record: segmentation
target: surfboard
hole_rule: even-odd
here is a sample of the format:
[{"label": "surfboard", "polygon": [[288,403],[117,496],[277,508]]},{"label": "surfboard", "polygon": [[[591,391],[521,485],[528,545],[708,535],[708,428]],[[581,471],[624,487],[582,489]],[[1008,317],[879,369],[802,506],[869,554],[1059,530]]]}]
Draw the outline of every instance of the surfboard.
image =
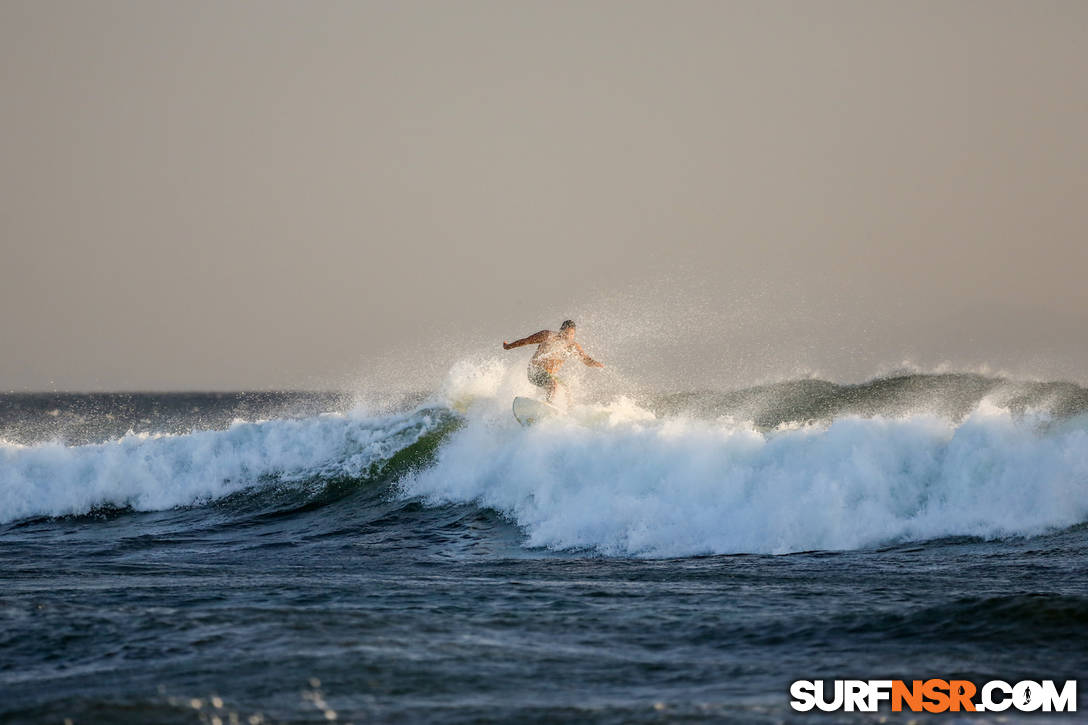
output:
[{"label": "surfboard", "polygon": [[522,426],[530,426],[543,419],[560,413],[559,409],[549,403],[530,398],[520,397],[514,397],[512,408],[514,416]]}]

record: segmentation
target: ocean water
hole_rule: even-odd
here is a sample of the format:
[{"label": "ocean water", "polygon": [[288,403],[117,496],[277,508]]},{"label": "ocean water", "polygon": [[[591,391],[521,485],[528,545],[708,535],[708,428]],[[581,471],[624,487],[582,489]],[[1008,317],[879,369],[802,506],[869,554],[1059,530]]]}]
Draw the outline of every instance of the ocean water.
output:
[{"label": "ocean water", "polygon": [[[891,713],[804,716],[789,709],[789,683],[798,679],[1077,679],[1088,683],[1088,390],[1066,383],[1017,382],[970,374],[904,375],[848,386],[807,379],[735,391],[658,392],[626,397],[583,396],[567,416],[524,430],[509,416],[510,399],[527,390],[522,370],[480,362],[458,366],[441,389],[373,407],[339,394],[0,395],[0,721],[7,723],[384,722],[879,722]],[[972,723],[1044,718],[1008,713],[960,717]]]}]

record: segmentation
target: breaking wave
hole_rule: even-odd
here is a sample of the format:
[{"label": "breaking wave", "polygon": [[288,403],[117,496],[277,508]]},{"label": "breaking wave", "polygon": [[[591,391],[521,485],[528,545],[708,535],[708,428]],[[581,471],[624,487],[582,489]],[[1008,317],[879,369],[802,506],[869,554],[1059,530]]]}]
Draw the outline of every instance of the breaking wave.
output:
[{"label": "breaking wave", "polygon": [[82,515],[111,507],[141,511],[194,507],[275,487],[323,487],[333,480],[381,484],[386,499],[418,500],[431,507],[470,505],[496,511],[521,529],[525,546],[608,555],[664,557],[735,553],[781,553],[820,549],[853,549],[950,536],[1001,537],[1032,536],[1088,521],[1088,423],[1083,410],[1084,390],[1063,384],[1019,384],[976,376],[904,376],[849,387],[805,380],[736,392],[612,398],[573,407],[568,415],[524,430],[508,414],[511,397],[529,392],[521,370],[493,362],[455,367],[442,390],[416,409],[381,416],[354,412],[231,424],[223,430],[130,434],[88,445],[0,443],[0,523],[45,516]]}]

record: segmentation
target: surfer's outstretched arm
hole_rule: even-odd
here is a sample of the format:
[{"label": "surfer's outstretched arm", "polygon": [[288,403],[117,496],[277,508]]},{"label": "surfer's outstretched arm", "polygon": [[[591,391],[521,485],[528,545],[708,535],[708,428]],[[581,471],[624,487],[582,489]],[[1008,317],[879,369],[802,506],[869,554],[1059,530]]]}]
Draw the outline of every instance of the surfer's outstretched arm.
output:
[{"label": "surfer's outstretched arm", "polygon": [[603,368],[604,365],[590,357],[581,347],[578,343],[574,343],[574,347],[583,362],[586,366]]},{"label": "surfer's outstretched arm", "polygon": [[526,345],[533,344],[538,344],[543,342],[547,339],[549,332],[548,330],[543,330],[541,331],[529,336],[515,341],[511,343],[503,342],[504,349],[507,350]]}]

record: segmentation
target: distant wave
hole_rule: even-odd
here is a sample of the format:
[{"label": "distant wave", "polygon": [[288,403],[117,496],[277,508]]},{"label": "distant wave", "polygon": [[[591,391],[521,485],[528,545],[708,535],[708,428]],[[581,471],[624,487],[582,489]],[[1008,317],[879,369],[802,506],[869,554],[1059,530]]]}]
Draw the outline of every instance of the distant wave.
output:
[{"label": "distant wave", "polygon": [[928,413],[953,419],[962,419],[984,402],[1006,409],[1014,414],[1045,413],[1059,419],[1088,413],[1088,390],[1073,383],[1017,381],[974,374],[946,373],[942,374],[907,374],[880,378],[858,384],[846,385],[815,379],[795,380],[725,392],[703,391],[670,394],[654,397],[649,406],[660,415],[690,414],[702,417],[726,415],[761,426],[773,426],[794,422],[828,421],[847,415],[897,417],[914,414]]}]

